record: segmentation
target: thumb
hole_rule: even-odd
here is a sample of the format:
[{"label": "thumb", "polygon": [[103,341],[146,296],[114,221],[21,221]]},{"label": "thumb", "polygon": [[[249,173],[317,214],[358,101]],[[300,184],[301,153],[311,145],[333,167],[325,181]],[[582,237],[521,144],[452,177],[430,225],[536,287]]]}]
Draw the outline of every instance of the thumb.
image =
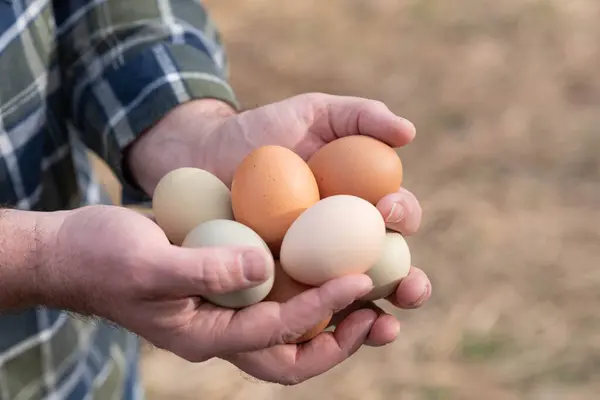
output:
[{"label": "thumb", "polygon": [[171,250],[165,255],[170,277],[163,282],[169,286],[172,294],[177,290],[178,295],[189,296],[201,296],[223,294],[245,289],[259,285],[268,279],[274,272],[274,261],[272,255],[266,249],[258,247],[222,247],[184,248],[172,246]]}]

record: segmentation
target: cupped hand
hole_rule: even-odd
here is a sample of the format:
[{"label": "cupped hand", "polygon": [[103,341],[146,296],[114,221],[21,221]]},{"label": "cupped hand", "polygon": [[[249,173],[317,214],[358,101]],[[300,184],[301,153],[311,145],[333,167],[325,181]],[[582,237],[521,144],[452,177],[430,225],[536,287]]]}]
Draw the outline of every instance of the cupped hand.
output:
[{"label": "cupped hand", "polygon": [[[352,135],[366,135],[376,138],[393,147],[402,147],[412,142],[416,133],[414,125],[406,119],[396,115],[382,102],[361,98],[329,95],[320,93],[304,94],[228,117],[201,143],[196,151],[204,167],[209,168],[229,185],[237,165],[255,148],[266,145],[278,145],[290,148],[306,160],[322,147],[335,139]],[[386,196],[376,205],[385,219],[388,228],[407,236],[415,234],[421,224],[422,210],[416,197],[405,188],[399,188],[398,192]],[[406,309],[418,308],[428,300],[431,294],[431,283],[423,270],[413,267],[393,295],[387,299],[396,307]],[[399,330],[398,320],[370,304],[369,309],[377,309],[380,316],[367,341],[374,345],[382,345],[395,339]],[[201,149],[212,149],[208,153]]]},{"label": "cupped hand", "polygon": [[[326,371],[345,359],[363,343],[376,319],[375,313],[367,311],[349,317],[334,333],[321,336],[306,346],[287,345],[331,314],[344,309],[371,290],[373,282],[365,275],[349,276],[333,280],[320,287],[309,290],[285,303],[263,302],[238,311],[217,307],[201,300],[201,296],[226,293],[259,285],[273,269],[273,259],[263,248],[183,248],[171,245],[162,230],[148,218],[125,208],[110,206],[90,206],[72,211],[53,213],[38,224],[44,238],[42,255],[44,298],[45,305],[105,318],[139,335],[158,347],[172,352],[189,361],[200,362],[216,357],[235,361],[239,354],[255,354],[274,347],[274,352],[267,352],[261,363],[245,369],[254,376],[275,383],[293,384]],[[248,252],[254,253],[253,262],[244,257]],[[270,363],[266,362],[269,357],[276,358]]]},{"label": "cupped hand", "polygon": [[[415,138],[415,127],[411,122],[394,114],[381,102],[362,98],[310,93],[235,114],[226,104],[211,100],[194,101],[177,108],[141,139],[131,152],[130,165],[135,176],[148,193],[152,193],[155,183],[168,171],[178,167],[193,166],[209,170],[230,186],[236,167],[255,148],[266,145],[277,145],[290,148],[306,160],[319,149],[335,139],[350,135],[367,135],[378,139],[393,147],[403,147]],[[266,349],[229,355],[225,358],[255,377],[268,380],[300,382],[327,370],[355,351],[364,343],[378,347],[396,340],[399,330],[399,321],[372,303],[353,303],[351,307],[345,307],[343,313],[337,315],[335,333],[324,332],[308,343],[301,345],[285,344]],[[403,187],[396,192],[385,196],[377,205],[389,228],[409,237],[419,229],[422,211],[418,201],[414,195]],[[412,267],[407,277],[403,279],[398,288],[387,300],[396,307],[406,309],[418,308],[426,302],[431,294],[431,282],[422,270]],[[164,162],[157,162],[162,153]],[[177,149],[177,157],[172,153]]]}]

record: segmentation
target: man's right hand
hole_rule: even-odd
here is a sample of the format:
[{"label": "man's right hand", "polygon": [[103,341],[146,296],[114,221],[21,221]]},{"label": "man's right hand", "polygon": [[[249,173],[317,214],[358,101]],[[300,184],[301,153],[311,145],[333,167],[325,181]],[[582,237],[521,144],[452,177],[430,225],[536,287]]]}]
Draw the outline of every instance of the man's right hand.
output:
[{"label": "man's right hand", "polygon": [[[327,371],[347,358],[368,340],[369,333],[378,316],[374,310],[359,310],[339,324],[333,333],[323,333],[306,345],[288,344],[331,314],[344,309],[372,289],[372,283],[366,275],[349,276],[330,281],[322,286],[305,292],[284,303],[265,302],[237,311],[217,307],[200,300],[200,296],[234,291],[258,285],[266,279],[266,271],[272,269],[272,259],[260,248],[211,248],[189,249],[171,245],[162,230],[148,218],[125,208],[109,206],[89,206],[78,210],[44,214],[38,224],[38,267],[39,297],[44,305],[102,317],[124,327],[146,339],[158,347],[172,352],[192,362],[200,362],[216,357],[234,362],[239,355],[251,352],[261,355],[265,362],[254,363],[243,370],[260,379],[283,384],[295,384]],[[247,264],[241,255],[253,251],[255,262]]]}]

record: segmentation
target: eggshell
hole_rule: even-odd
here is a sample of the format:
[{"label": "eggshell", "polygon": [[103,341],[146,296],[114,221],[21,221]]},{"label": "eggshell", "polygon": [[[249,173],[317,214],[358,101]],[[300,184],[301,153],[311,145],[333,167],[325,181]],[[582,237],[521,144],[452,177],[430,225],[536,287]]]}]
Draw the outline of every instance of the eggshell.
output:
[{"label": "eggshell", "polygon": [[[313,287],[295,281],[286,274],[283,270],[279,261],[275,261],[275,278],[272,290],[264,301],[271,301],[283,303],[307,290]],[[300,343],[308,341],[316,336],[326,328],[331,320],[332,316],[331,315],[325,319],[302,335],[302,336],[293,343]]]},{"label": "eggshell", "polygon": [[152,207],[155,220],[165,233],[169,240],[176,245],[180,245],[188,233],[198,225],[206,221],[214,219],[233,219],[233,214],[231,206],[231,194],[226,185],[214,175],[202,169],[186,167],[174,170],[165,175],[159,182],[154,191],[152,202]]},{"label": "eggshell", "polygon": [[380,141],[368,136],[356,135],[345,137],[332,141],[320,149],[308,160],[308,164],[316,178],[320,192],[321,198],[344,194],[357,196],[366,200],[375,205],[385,195],[396,192],[400,188],[403,178],[403,167],[399,157],[393,148]]},{"label": "eggshell", "polygon": [[384,298],[392,294],[396,289],[401,280],[408,275],[411,265],[411,254],[407,243],[403,236],[399,233],[388,230],[383,248],[378,261],[365,273],[372,279],[374,286],[373,290],[362,298],[361,300],[372,301]]},{"label": "eggshell", "polygon": [[379,211],[367,201],[354,196],[338,195],[321,200],[301,214],[288,230],[282,243],[280,260],[283,268],[288,275],[295,280],[308,285],[318,286],[331,279],[353,273],[364,273],[374,265],[381,253],[384,244],[386,231],[384,220]]},{"label": "eggshell", "polygon": [[[182,247],[193,248],[227,246],[252,246],[261,247],[269,251],[265,242],[261,239],[259,235],[246,226],[238,222],[229,220],[211,220],[200,225],[193,229],[186,237],[182,244]],[[257,286],[239,291],[230,293],[215,295],[205,296],[205,299],[219,306],[230,308],[243,308],[257,303],[263,300],[268,294],[273,287],[274,279],[274,262],[270,264],[272,269],[269,279]]]},{"label": "eggshell", "polygon": [[294,220],[305,210],[319,201],[319,193],[316,181],[310,169],[303,159],[291,150],[278,146],[263,146],[250,153],[237,168],[232,181],[232,205],[235,219],[251,228],[261,236],[269,246],[275,257],[277,257],[283,237]]}]

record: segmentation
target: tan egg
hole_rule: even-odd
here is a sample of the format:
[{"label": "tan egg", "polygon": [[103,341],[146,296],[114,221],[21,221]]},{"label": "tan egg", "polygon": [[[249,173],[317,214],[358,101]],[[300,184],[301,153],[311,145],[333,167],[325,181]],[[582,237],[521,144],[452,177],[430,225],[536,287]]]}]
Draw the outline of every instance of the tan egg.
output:
[{"label": "tan egg", "polygon": [[379,211],[367,201],[354,196],[338,195],[321,200],[299,216],[286,233],[282,244],[280,258],[282,267],[289,276],[295,280],[308,285],[318,286],[331,279],[349,274],[366,272],[379,258],[384,244],[386,231],[384,220]]},{"label": "tan egg", "polygon": [[372,301],[384,298],[392,294],[396,289],[401,280],[408,275],[411,265],[411,254],[407,243],[403,236],[399,233],[388,230],[382,251],[378,260],[366,274],[372,279],[374,286],[373,290],[362,298],[361,300]]},{"label": "tan egg", "polygon": [[152,202],[152,207],[155,220],[165,233],[169,240],[176,245],[180,245],[188,233],[198,225],[204,222],[215,219],[233,219],[230,191],[222,181],[212,174],[202,169],[187,167],[174,170],[165,175],[159,182],[154,191]]},{"label": "tan egg", "polygon": [[308,164],[316,178],[320,192],[321,198],[344,194],[357,196],[366,200],[375,205],[385,195],[396,192],[401,186],[403,178],[403,167],[399,157],[394,149],[382,142],[371,137],[362,136],[348,136],[332,141],[320,149],[308,160]]},{"label": "tan egg", "polygon": [[[271,291],[265,300],[266,301],[272,301],[280,303],[283,303],[307,290],[312,288],[312,287],[298,282],[289,277],[283,270],[279,261],[275,261],[275,280]],[[302,343],[310,340],[322,332],[328,325],[331,320],[332,316],[325,319],[298,338],[294,343]]]},{"label": "tan egg", "polygon": [[[235,221],[227,220],[213,220],[204,223],[193,229],[186,237],[181,247],[192,248],[227,246],[252,246],[261,247],[269,251],[268,247],[259,235],[246,226]],[[215,304],[223,307],[236,309],[246,307],[257,303],[263,300],[269,293],[273,287],[274,277],[274,261],[270,265],[272,269],[269,279],[257,286],[239,291],[230,293],[206,296],[205,299]]]},{"label": "tan egg", "polygon": [[319,201],[319,191],[314,177],[310,169],[303,159],[291,150],[278,146],[263,146],[250,153],[237,168],[232,181],[232,205],[235,219],[251,228],[261,236],[268,244],[275,257],[277,257],[283,237],[294,220],[305,210]]}]

